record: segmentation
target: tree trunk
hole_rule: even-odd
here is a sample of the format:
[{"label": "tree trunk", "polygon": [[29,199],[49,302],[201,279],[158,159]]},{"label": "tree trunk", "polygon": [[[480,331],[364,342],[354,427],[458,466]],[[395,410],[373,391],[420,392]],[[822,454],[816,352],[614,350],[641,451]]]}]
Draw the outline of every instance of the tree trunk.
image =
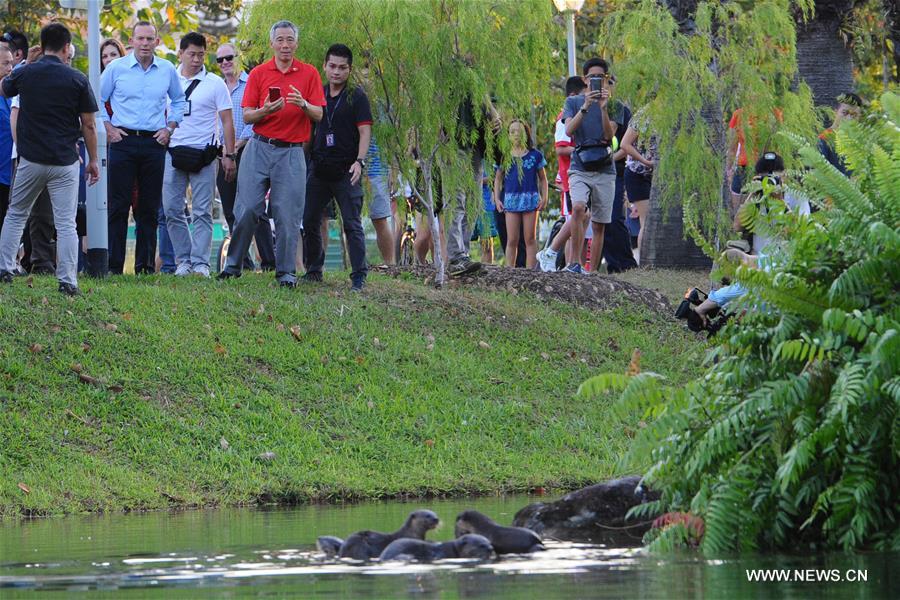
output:
[{"label": "tree trunk", "polygon": [[712,262],[690,238],[686,239],[683,229],[683,214],[681,202],[673,202],[666,216],[660,204],[658,186],[654,185],[651,189],[649,221],[643,236],[640,252],[640,266],[671,268],[695,268],[700,269],[709,268]]},{"label": "tree trunk", "polygon": [[[799,75],[811,89],[815,105],[824,105],[834,107],[836,97],[841,94],[854,91],[855,87],[852,70],[852,56],[839,33],[842,13],[852,9],[853,2],[816,2],[816,15],[806,23],[797,23],[797,58]],[[836,9],[835,4],[845,4],[844,11]]]}]

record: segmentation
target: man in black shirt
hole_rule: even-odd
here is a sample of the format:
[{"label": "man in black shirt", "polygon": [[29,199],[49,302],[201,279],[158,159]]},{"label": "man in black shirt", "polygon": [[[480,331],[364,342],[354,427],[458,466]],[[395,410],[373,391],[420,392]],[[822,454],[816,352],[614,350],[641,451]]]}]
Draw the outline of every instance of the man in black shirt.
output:
[{"label": "man in black shirt", "polygon": [[18,125],[18,151],[20,158],[12,191],[10,205],[0,235],[0,281],[11,283],[19,242],[34,201],[45,186],[50,195],[57,232],[57,277],[59,281],[59,291],[67,295],[78,295],[76,276],[78,249],[76,218],[78,195],[79,162],[76,145],[79,136],[83,134],[90,159],[85,171],[92,185],[99,179],[95,114],[98,110],[94,94],[86,77],[65,64],[72,38],[69,30],[61,23],[51,23],[41,30],[41,45],[44,55],[40,60],[16,70],[0,82],[3,96],[10,97],[20,94],[23,98]]},{"label": "man in black shirt", "polygon": [[341,212],[352,270],[351,275],[352,291],[362,291],[367,273],[365,241],[361,218],[363,191],[360,182],[371,137],[372,114],[368,98],[361,88],[346,89],[352,66],[352,51],[344,44],[334,44],[326,51],[324,70],[329,83],[325,87],[326,105],[323,118],[317,125],[312,148],[312,157],[306,192],[306,205],[303,220],[306,273],[302,279],[307,282],[321,281],[325,255],[320,228],[323,212],[332,198],[336,200]]}]

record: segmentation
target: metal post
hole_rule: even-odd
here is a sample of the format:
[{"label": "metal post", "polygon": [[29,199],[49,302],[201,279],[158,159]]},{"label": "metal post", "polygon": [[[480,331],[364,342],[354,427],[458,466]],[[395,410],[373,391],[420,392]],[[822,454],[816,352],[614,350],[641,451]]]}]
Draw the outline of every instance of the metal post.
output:
[{"label": "metal post", "polygon": [[[100,177],[97,183],[87,188],[86,213],[88,245],[87,256],[87,273],[94,277],[105,277],[109,271],[107,185],[107,139],[105,127],[98,111],[96,119],[97,125],[97,149],[100,168]],[[87,0],[88,20],[88,47],[86,51],[89,61],[89,80],[97,99],[97,104],[101,111],[106,109],[100,99],[100,3],[104,0]]]},{"label": "metal post", "polygon": [[575,20],[575,10],[570,10],[566,11],[567,25],[567,38],[568,60],[568,67],[569,77],[577,76],[576,63]]}]

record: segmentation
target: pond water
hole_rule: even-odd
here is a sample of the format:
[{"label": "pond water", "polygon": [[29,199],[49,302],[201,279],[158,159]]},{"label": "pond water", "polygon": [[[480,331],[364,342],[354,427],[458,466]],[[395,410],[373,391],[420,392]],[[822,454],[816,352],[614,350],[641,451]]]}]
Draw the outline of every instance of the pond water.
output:
[{"label": "pond water", "polygon": [[[69,517],[11,522],[0,525],[0,599],[31,598],[43,591],[93,598],[246,598],[250,597],[333,598],[616,598],[896,598],[900,587],[900,554],[792,556],[772,555],[709,560],[689,552],[670,555],[648,555],[636,547],[548,542],[548,551],[528,557],[513,557],[485,563],[456,560],[427,565],[393,563],[361,565],[326,560],[314,550],[316,537],[325,534],[345,536],[360,529],[395,530],[411,510],[430,507],[445,521],[428,539],[451,540],[455,514],[473,507],[508,525],[517,509],[537,499],[520,496],[452,500],[373,503],[269,509],[229,509]],[[808,579],[839,576],[844,582],[748,582],[747,569],[802,569]]]}]

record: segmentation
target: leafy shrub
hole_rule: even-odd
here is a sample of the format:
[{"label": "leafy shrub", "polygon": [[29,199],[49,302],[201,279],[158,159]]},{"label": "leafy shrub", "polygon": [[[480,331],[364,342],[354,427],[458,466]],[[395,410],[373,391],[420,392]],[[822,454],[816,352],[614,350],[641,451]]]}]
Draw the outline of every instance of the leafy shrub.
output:
[{"label": "leafy shrub", "polygon": [[[580,395],[622,392],[618,406],[624,413],[643,412],[650,424],[642,430],[626,460],[646,469],[645,481],[663,493],[660,501],[634,509],[639,515],[686,510],[705,519],[706,529],[701,549],[707,554],[808,545],[820,549],[900,548],[900,312],[897,301],[900,279],[900,96],[887,93],[882,99],[883,114],[843,126],[837,133],[837,147],[854,173],[849,180],[822,158],[815,148],[794,139],[806,171],[795,174],[802,182],[789,190],[821,209],[806,217],[779,210],[745,215],[755,230],[778,236],[779,246],[770,269],[735,268],[734,276],[750,290],[708,354],[706,375],[683,387],[669,386],[661,376],[646,372],[635,375],[602,374],[583,383]],[[653,541],[656,548],[672,547],[666,530]]]}]

